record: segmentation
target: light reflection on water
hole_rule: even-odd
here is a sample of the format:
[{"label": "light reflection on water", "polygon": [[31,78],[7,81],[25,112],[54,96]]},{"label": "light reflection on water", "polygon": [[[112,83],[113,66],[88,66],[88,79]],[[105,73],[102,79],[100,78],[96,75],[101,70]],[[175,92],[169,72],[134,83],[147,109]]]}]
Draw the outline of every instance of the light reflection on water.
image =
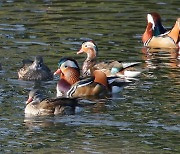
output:
[{"label": "light reflection on water", "polygon": [[[8,1],[0,2],[1,14],[0,35],[1,39],[0,52],[0,61],[3,69],[0,73],[0,130],[1,136],[0,140],[1,144],[0,148],[1,152],[13,152],[18,153],[27,152],[40,153],[46,152],[77,153],[163,153],[179,152],[178,135],[180,130],[178,116],[179,114],[178,105],[180,98],[179,94],[180,90],[180,73],[179,69],[180,65],[179,51],[173,50],[151,50],[142,48],[141,35],[145,29],[146,19],[146,13],[149,11],[158,11],[162,15],[162,19],[165,26],[171,27],[174,23],[179,14],[178,7],[179,1],[175,0],[167,3],[154,2],[130,1],[67,1],[48,0],[40,1]],[[84,108],[75,115],[68,116],[42,117],[26,118],[24,114],[25,100],[26,102],[28,92],[34,87],[38,87],[43,90],[46,95],[54,98],[56,83],[59,77],[55,77],[54,81],[38,83],[17,80],[17,71],[22,65],[21,60],[28,58],[32,59],[36,55],[43,55],[45,63],[54,71],[57,67],[57,63],[60,57],[65,56],[71,56],[76,58],[81,65],[85,57],[75,54],[79,49],[82,42],[89,39],[93,39],[97,43],[99,50],[99,61],[114,59],[124,61],[142,61],[144,71],[138,80],[123,89],[121,93],[106,99],[93,99],[90,101],[97,104]]]}]

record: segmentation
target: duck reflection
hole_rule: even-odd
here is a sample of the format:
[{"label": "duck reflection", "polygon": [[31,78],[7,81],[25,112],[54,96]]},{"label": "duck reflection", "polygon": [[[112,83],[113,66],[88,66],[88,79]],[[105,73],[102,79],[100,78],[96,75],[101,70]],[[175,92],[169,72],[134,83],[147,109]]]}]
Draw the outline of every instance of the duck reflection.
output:
[{"label": "duck reflection", "polygon": [[[178,68],[180,67],[180,49],[158,49],[143,47],[142,50],[143,55],[142,59],[145,61],[146,65],[146,67],[152,69],[156,69],[160,67]],[[160,64],[161,62],[161,66]]]},{"label": "duck reflection", "polygon": [[30,130],[42,128],[47,127],[53,126],[55,123],[53,119],[55,117],[51,116],[48,116],[48,119],[47,116],[39,117],[27,117],[25,116],[24,122],[25,126],[29,128]]}]

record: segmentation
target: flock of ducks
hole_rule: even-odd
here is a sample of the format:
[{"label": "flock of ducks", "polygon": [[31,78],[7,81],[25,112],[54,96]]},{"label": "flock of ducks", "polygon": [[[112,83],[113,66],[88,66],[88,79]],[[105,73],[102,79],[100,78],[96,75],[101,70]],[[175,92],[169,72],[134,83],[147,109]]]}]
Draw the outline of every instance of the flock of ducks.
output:
[{"label": "flock of ducks", "polygon": [[[58,64],[58,68],[53,74],[49,68],[43,63],[43,59],[40,55],[35,57],[34,61],[28,60],[23,60],[23,66],[18,72],[18,78],[21,80],[42,81],[53,80],[53,75],[59,75],[60,77],[56,89],[57,93],[56,98],[51,98],[51,99],[44,97],[36,88],[30,91],[28,100],[26,102],[25,114],[34,115],[43,115],[70,114],[74,114],[75,110],[75,107],[79,105],[77,98],[81,97],[94,96],[105,96],[109,93],[118,93],[123,86],[128,84],[131,80],[133,78],[137,77],[142,72],[137,70],[135,66],[139,65],[141,62],[124,63],[117,61],[102,62],[98,63],[97,62],[98,49],[96,44],[92,41],[87,41],[81,44],[81,49],[76,53],[79,54],[87,53],[87,57],[83,64],[81,69],[75,59],[68,57],[64,57],[59,60]],[[147,26],[145,31],[142,36],[142,40],[145,46],[151,48],[180,48],[180,18],[178,18],[175,24],[171,30],[165,29],[161,22],[160,14],[154,12],[147,15]]]}]

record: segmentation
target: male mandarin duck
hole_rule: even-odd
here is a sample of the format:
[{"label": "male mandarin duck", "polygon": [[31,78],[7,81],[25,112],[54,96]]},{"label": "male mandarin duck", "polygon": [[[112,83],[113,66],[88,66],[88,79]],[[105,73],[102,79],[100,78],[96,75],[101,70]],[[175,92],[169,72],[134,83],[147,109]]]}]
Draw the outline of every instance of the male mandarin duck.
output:
[{"label": "male mandarin duck", "polygon": [[155,12],[147,14],[147,26],[145,31],[143,35],[142,36],[142,40],[145,46],[153,48],[178,48],[178,44],[180,39],[180,18],[178,18],[173,28],[169,31],[167,31],[161,23],[161,19],[159,14]]},{"label": "male mandarin duck", "polygon": [[61,58],[58,64],[58,68],[54,74],[55,75],[59,74],[60,75],[60,79],[57,84],[56,91],[57,89],[57,97],[64,95],[68,96],[69,97],[73,97],[92,96],[99,96],[106,95],[109,91],[116,92],[114,91],[118,92],[122,86],[123,86],[129,82],[130,81],[125,80],[121,80],[116,78],[107,78],[105,74],[101,71],[100,70],[96,70],[93,72],[93,76],[85,79],[80,80],[80,71],[79,67],[77,63],[74,59],[70,58]]},{"label": "male mandarin duck", "polygon": [[88,41],[83,43],[82,42],[81,48],[77,53],[77,54],[86,53],[87,55],[87,57],[83,64],[82,69],[83,76],[87,76],[91,75],[94,70],[99,70],[103,71],[106,75],[107,76],[111,76],[128,77],[135,77],[139,75],[141,73],[132,67],[141,63],[139,62],[133,62],[128,63],[116,61],[102,62],[96,64],[96,58],[98,54],[98,49],[96,44],[92,41]]},{"label": "male mandarin duck", "polygon": [[34,89],[30,91],[28,100],[26,101],[25,114],[27,116],[32,116],[49,115],[58,115],[56,114],[67,115],[74,114],[75,112],[75,108],[77,105],[77,99],[73,98],[64,98],[66,97],[53,98],[51,99],[43,97],[39,90],[35,89]]},{"label": "male mandarin duck", "polygon": [[53,74],[49,68],[43,63],[43,58],[40,56],[36,56],[34,60],[34,62],[30,60],[26,59],[28,60],[23,60],[23,67],[18,71],[18,75],[19,79],[23,80],[36,81],[40,80],[45,81],[54,79],[53,78]]}]

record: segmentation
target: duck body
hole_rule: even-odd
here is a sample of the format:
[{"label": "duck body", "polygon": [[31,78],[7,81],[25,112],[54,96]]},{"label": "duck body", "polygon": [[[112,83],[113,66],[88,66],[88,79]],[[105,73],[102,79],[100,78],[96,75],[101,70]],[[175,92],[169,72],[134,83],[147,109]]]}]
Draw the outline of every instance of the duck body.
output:
[{"label": "duck body", "polygon": [[[81,49],[76,53],[79,54],[86,53],[87,55],[87,57],[83,64],[82,68],[82,72],[83,76],[91,76],[93,71],[95,70],[99,70],[103,71],[106,75],[106,76],[110,77],[111,76],[126,77],[127,74],[126,72],[128,72],[129,74],[128,75],[127,77],[134,77],[138,76],[141,72],[135,70],[134,67],[135,66],[139,64],[140,64],[140,62],[124,63],[117,61],[111,60],[111,61],[96,63],[96,57],[98,53],[98,49],[95,43],[91,41],[87,41],[82,44]],[[132,73],[131,75],[129,72],[131,71]]]},{"label": "duck body", "polygon": [[80,79],[80,71],[79,67],[77,63],[74,59],[70,58],[62,58],[59,62],[58,68],[56,72],[54,73],[55,75],[58,74],[60,75],[60,79],[57,84],[56,91],[57,89],[57,97],[65,95],[69,97],[78,97],[97,96],[106,96],[112,90],[115,82],[119,84],[115,85],[121,87],[128,81],[122,80],[114,79],[107,77],[105,73],[99,70],[95,70],[93,73],[93,76],[84,79]]},{"label": "duck body", "polygon": [[59,65],[57,71],[53,74],[58,74],[60,75],[60,79],[57,84],[56,91],[57,89],[57,97],[65,95],[69,97],[77,97],[90,96],[94,95],[95,96],[99,95],[104,94],[107,92],[107,80],[106,76],[103,72],[99,72],[99,71],[94,72],[94,77],[91,77],[86,79],[80,80],[80,71],[79,67],[77,63],[74,59],[70,58],[63,58],[59,61]]},{"label": "duck body", "polygon": [[180,39],[180,18],[178,18],[173,28],[169,31],[167,31],[161,23],[161,19],[159,14],[157,13],[149,13],[147,16],[147,26],[145,31],[143,35],[142,36],[142,40],[144,44],[144,46],[152,48],[178,48],[178,44]]},{"label": "duck body", "polygon": [[58,98],[52,98],[54,99],[45,98],[42,96],[38,90],[31,90],[29,94],[29,98],[26,103],[27,104],[25,108],[25,115],[32,116],[50,115],[55,115],[59,114],[64,115],[74,114],[75,110],[75,108],[77,105],[77,100],[74,98],[64,98],[66,97]]},{"label": "duck body", "polygon": [[18,72],[18,76],[20,80],[37,81],[43,81],[52,80],[53,78],[53,74],[49,68],[43,63],[43,60],[41,56],[36,56],[34,60],[34,62],[30,60],[26,59],[28,60],[23,60],[23,66]]}]

